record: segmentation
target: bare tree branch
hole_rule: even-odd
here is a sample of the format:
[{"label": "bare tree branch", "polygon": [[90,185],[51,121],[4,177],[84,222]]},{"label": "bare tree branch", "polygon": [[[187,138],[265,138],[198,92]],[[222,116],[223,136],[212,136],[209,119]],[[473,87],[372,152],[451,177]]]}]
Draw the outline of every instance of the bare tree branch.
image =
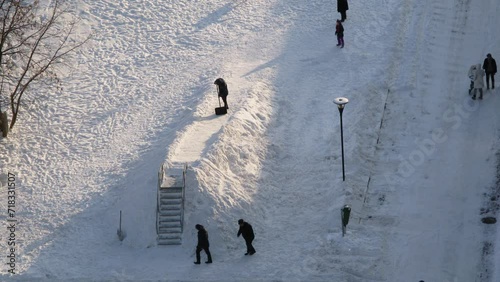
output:
[{"label": "bare tree branch", "polygon": [[[24,104],[23,100],[25,95],[30,92],[30,86],[36,82],[42,82],[51,85],[59,83],[56,66],[64,61],[68,57],[89,40],[90,36],[80,41],[77,37],[75,29],[77,22],[68,9],[66,9],[63,0],[54,0],[48,13],[40,14],[39,1],[28,4],[21,0],[0,0],[0,54],[0,109],[5,102],[9,104],[12,117],[10,124],[11,129],[15,124],[20,110]],[[10,97],[6,101],[5,97]]]}]

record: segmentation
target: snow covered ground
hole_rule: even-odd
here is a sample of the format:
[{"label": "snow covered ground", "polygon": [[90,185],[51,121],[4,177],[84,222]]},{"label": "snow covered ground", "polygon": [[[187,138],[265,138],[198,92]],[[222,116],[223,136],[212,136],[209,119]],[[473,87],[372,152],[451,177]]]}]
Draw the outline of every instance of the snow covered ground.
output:
[{"label": "snow covered ground", "polygon": [[[469,65],[481,63],[488,52],[500,59],[500,2],[460,0],[379,0],[351,1],[345,24],[345,48],[337,49],[334,33],[336,1],[265,0],[247,1],[182,0],[170,1],[148,0],[78,0],[73,5],[83,21],[81,33],[93,32],[93,41],[82,49],[61,93],[44,93],[22,114],[9,138],[0,140],[1,219],[5,227],[0,231],[1,281],[21,281],[437,281],[441,282],[500,281],[499,235],[495,225],[481,224],[481,217],[497,215],[500,121],[498,117],[499,91],[487,90],[482,101],[472,101],[467,94]],[[157,176],[160,166],[188,163],[185,224],[182,246],[157,246],[155,223]],[[7,187],[9,175],[15,175],[16,195],[16,256],[15,275],[9,275],[8,254]],[[197,223],[208,229],[214,264],[193,265]],[[256,255],[244,256],[244,239],[236,237],[238,218],[243,218],[254,226]],[[215,117],[213,108],[218,106],[214,79],[224,77],[229,84],[229,114]],[[332,99],[342,96],[350,100],[343,113],[346,181],[342,181],[339,113]],[[345,203],[352,206],[352,215],[345,238],[341,235],[340,209]],[[122,243],[117,239],[118,217],[121,209],[126,237]]]}]

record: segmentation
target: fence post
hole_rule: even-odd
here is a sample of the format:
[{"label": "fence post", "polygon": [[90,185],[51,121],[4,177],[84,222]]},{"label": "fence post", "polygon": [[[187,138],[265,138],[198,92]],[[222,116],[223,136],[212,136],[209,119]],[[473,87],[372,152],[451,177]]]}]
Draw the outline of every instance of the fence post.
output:
[{"label": "fence post", "polygon": [[349,205],[344,205],[342,209],[341,210],[342,231],[342,236],[344,237],[346,233],[346,228],[349,221],[349,220],[351,209]]}]

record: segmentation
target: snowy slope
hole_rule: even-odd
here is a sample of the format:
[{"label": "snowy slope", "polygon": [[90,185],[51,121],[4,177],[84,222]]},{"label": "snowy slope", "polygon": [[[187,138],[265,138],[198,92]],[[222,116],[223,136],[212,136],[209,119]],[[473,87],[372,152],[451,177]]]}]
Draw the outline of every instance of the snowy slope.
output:
[{"label": "snowy slope", "polygon": [[[479,223],[483,215],[496,215],[493,208],[480,215],[481,208],[490,207],[490,194],[496,189],[499,124],[497,120],[499,101],[495,91],[486,91],[484,101],[472,101],[467,95],[467,70],[472,63],[481,63],[488,51],[500,58],[498,19],[500,4],[493,0],[478,2],[463,0],[351,1],[345,24],[345,49],[335,48],[334,23],[339,16],[335,1],[314,0],[166,1],[79,1],[72,5],[83,20],[82,33],[93,31],[93,41],[81,51],[73,71],[66,77],[64,93],[46,93],[30,107],[38,112],[24,113],[9,138],[0,140],[0,179],[4,196],[0,207],[6,211],[6,182],[9,171],[17,176],[17,276],[6,275],[7,266],[2,263],[2,280],[88,281],[498,281],[498,255],[494,255],[498,241],[496,227]],[[189,166],[183,246],[156,246],[155,220],[157,173],[160,166],[187,162]],[[210,265],[192,265],[196,236],[194,225],[200,223],[208,229],[214,263]],[[229,115],[215,117],[213,108],[218,106],[213,80],[223,76],[229,84]],[[343,115],[347,181],[342,181],[339,116],[332,99],[341,96],[350,98]],[[243,239],[236,237],[238,218],[244,218],[254,226],[256,255],[246,257]],[[340,227],[340,206],[351,204],[353,212],[346,237],[342,237]],[[120,209],[124,214],[123,227],[128,237],[121,243],[116,236]],[[7,251],[5,230],[0,233],[0,249]]]}]

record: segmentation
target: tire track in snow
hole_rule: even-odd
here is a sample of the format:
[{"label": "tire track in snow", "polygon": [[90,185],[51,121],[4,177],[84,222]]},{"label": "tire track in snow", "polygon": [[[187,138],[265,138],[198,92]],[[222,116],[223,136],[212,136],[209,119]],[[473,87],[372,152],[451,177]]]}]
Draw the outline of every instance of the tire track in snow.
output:
[{"label": "tire track in snow", "polygon": [[[464,44],[467,39],[466,32],[467,25],[470,14],[470,0],[454,1],[453,9],[455,12],[451,15],[448,11],[448,15],[452,17],[441,21],[442,13],[446,13],[449,8],[436,5],[434,16],[434,24],[445,23],[450,25],[448,39],[443,46],[438,46],[441,52],[433,52],[431,57],[436,61],[443,60],[446,62],[442,67],[446,74],[447,83],[442,83],[439,93],[443,95],[444,103],[448,108],[455,104],[462,103],[464,99],[468,99],[466,87],[466,72],[468,68],[466,60],[469,54]],[[472,277],[480,277],[477,273],[481,267],[480,263],[477,265],[478,271],[470,269],[470,257],[477,257],[478,255],[474,242],[478,234],[474,223],[477,219],[475,215],[470,213],[470,209],[464,208],[451,211],[449,213],[456,213],[453,218],[463,219],[450,239],[444,240],[443,247],[444,251],[440,259],[440,263],[446,270],[441,275],[452,281],[456,279],[472,279]],[[466,185],[457,185],[457,188],[451,192],[459,197],[467,197],[473,199],[468,191],[470,187]],[[442,38],[444,34],[433,31],[433,38]],[[479,131],[485,129],[479,129],[479,127],[472,125],[473,129],[479,132],[471,135],[480,135]],[[466,257],[457,254],[467,254]],[[469,160],[468,156],[462,159]],[[469,133],[472,131],[464,130]],[[474,204],[473,200],[470,201]]]},{"label": "tire track in snow", "polygon": [[[407,125],[406,116],[410,116],[414,113],[424,112],[423,107],[424,103],[421,93],[416,93],[417,86],[430,78],[426,77],[421,78],[420,71],[422,66],[425,62],[425,54],[421,48],[425,45],[427,5],[416,1],[409,0],[393,4],[397,7],[397,17],[392,19],[391,25],[397,27],[394,46],[390,51],[394,58],[388,67],[387,84],[388,89],[384,93],[385,104],[381,118],[378,140],[375,146],[374,159],[369,169],[370,174],[361,200],[353,199],[353,209],[358,220],[369,228],[374,228],[380,237],[380,255],[378,259],[382,261],[377,270],[385,276],[395,266],[391,265],[392,258],[386,256],[390,249],[391,227],[397,224],[396,219],[386,210],[387,202],[390,202],[396,188],[388,184],[384,177],[388,170],[392,169],[387,160],[390,154],[386,151],[386,147],[394,146],[396,140],[388,130],[396,117],[403,116],[402,122]],[[405,106],[400,105],[401,96],[410,96],[415,100],[411,105]],[[411,109],[411,113],[395,113],[401,108],[407,108]]]},{"label": "tire track in snow", "polygon": [[[450,22],[449,40],[444,42],[448,44],[443,46],[441,55],[445,58],[446,63],[443,67],[447,75],[447,83],[442,83],[440,92],[451,105],[455,101],[457,96],[462,96],[466,99],[466,89],[462,88],[463,83],[466,78],[466,72],[468,68],[464,66],[465,57],[463,43],[465,39],[465,31],[470,4],[469,0],[454,1],[453,13],[452,18],[446,20]],[[457,211],[453,218],[464,218],[456,230],[449,239],[441,240],[444,241],[443,254],[440,258],[440,264],[444,268],[442,278],[446,277],[451,281],[458,279],[463,279],[467,280],[473,277],[478,277],[476,273],[470,273],[469,259],[458,254],[465,254],[471,257],[476,257],[478,253],[468,252],[476,249],[470,247],[473,243],[468,243],[464,244],[463,242],[474,242],[473,238],[476,236],[474,231],[475,225],[467,226],[471,217],[469,210],[465,209]],[[453,189],[453,193],[460,197],[464,197],[470,195],[466,190],[471,188],[464,185],[457,185],[457,189]],[[436,10],[447,11],[444,7],[438,6]],[[435,34],[435,38],[440,38],[443,34]],[[439,12],[433,15],[439,17]],[[435,20],[437,24],[440,22]]]},{"label": "tire track in snow", "polygon": [[[403,154],[398,161],[398,152],[405,154],[412,153],[418,150],[416,143],[430,136],[434,130],[443,124],[442,114],[452,98],[456,100],[461,78],[465,72],[460,62],[464,60],[461,45],[466,19],[467,4],[459,3],[430,1],[421,4],[422,10],[413,11],[412,15],[420,15],[419,20],[425,23],[419,27],[419,31],[411,31],[407,34],[420,34],[415,42],[409,41],[412,45],[401,50],[415,50],[419,60],[414,60],[416,75],[398,75],[398,71],[392,73],[398,78],[393,82],[400,87],[391,92],[387,118],[384,122],[381,141],[384,145],[378,155],[395,159],[390,166],[385,165],[383,169],[394,170],[394,175],[401,175],[401,164],[408,156]],[[393,258],[389,258],[388,279],[392,281],[407,279],[440,280],[453,279],[454,274],[468,268],[460,267],[464,260],[456,257],[456,250],[459,249],[460,239],[448,237],[449,233],[432,230],[425,230],[425,235],[414,236],[409,241],[404,233],[400,235],[409,245],[400,250],[391,250],[390,245],[386,244]],[[420,218],[412,213],[417,200],[421,200],[422,193],[429,193],[428,198],[439,199],[446,190],[437,188],[431,191],[415,191],[427,183],[431,186],[436,184],[427,179],[432,172],[426,171],[427,176],[415,183],[413,177],[407,176],[400,179],[403,187],[395,187],[382,176],[372,182],[371,187],[388,186],[378,212],[388,213],[399,205],[400,210],[392,211],[402,218],[401,222],[395,222],[387,227],[392,238],[404,229],[412,230],[414,225],[419,227]],[[426,252],[416,250],[418,243],[427,241],[431,243],[440,242],[438,254],[430,257],[421,257]],[[446,156],[446,150],[440,150],[441,154],[426,157],[427,165],[437,164],[436,158],[440,155]],[[429,268],[418,273],[419,264],[437,266],[436,269]],[[433,104],[424,102],[431,95],[441,95]],[[417,136],[406,136],[405,131],[410,125]],[[446,221],[447,217],[445,215],[434,218],[438,221]],[[403,99],[397,96],[408,95],[414,99]],[[399,151],[400,142],[408,147]],[[423,167],[419,166],[416,173],[427,170]],[[403,217],[407,213],[412,225]],[[443,81],[435,80],[442,77],[447,78]],[[400,121],[395,121],[393,117],[399,117]],[[435,202],[426,203],[431,207]],[[407,201],[406,205],[397,203]],[[449,213],[457,213],[454,209]],[[455,12],[450,14],[450,8]],[[399,246],[402,242],[393,244]],[[461,217],[459,210],[457,216]],[[413,141],[416,145],[412,148]],[[456,230],[461,230],[459,225]],[[407,83],[408,88],[403,87]]]}]

